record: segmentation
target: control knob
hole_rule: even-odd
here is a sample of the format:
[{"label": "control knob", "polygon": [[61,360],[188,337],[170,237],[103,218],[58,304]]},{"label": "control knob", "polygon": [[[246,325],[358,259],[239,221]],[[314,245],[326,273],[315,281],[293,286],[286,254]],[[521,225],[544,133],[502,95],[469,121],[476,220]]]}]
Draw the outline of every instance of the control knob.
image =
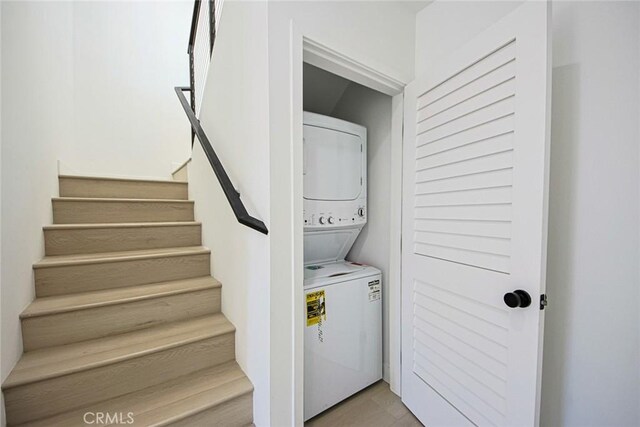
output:
[{"label": "control knob", "polygon": [[324,224],[325,224],[325,218],[321,216],[320,218],[319,216],[319,220],[318,220],[321,225]]},{"label": "control knob", "polygon": [[360,217],[364,217],[364,208],[359,208],[357,212],[358,216]]},{"label": "control knob", "polygon": [[329,224],[334,224],[334,220],[333,217],[329,216],[331,217],[328,217],[328,220],[327,220]]}]

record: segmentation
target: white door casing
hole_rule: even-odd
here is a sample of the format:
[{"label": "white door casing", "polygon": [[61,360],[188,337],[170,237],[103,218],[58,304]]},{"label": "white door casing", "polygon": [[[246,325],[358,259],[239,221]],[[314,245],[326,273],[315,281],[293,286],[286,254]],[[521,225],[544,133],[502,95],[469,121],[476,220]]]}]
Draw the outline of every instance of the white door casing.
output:
[{"label": "white door casing", "polygon": [[[549,5],[543,2],[526,3],[442,61],[432,64],[428,72],[405,89],[405,130],[403,156],[402,321],[402,400],[428,427],[476,425],[525,426],[538,425],[543,317],[539,300],[545,286],[550,98]],[[502,296],[519,288],[531,295],[531,306],[524,308],[508,308]]]}]

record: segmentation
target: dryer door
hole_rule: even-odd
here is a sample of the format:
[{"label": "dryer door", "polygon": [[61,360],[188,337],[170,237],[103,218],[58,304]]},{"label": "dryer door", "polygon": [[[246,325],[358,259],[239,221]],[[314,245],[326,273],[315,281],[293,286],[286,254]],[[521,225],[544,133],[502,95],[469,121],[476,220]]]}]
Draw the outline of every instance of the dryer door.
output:
[{"label": "dryer door", "polygon": [[355,200],[361,195],[363,183],[363,173],[362,160],[363,152],[362,141],[359,136],[326,128],[308,125],[304,125],[304,176],[303,191],[305,199],[310,200],[342,201]]}]

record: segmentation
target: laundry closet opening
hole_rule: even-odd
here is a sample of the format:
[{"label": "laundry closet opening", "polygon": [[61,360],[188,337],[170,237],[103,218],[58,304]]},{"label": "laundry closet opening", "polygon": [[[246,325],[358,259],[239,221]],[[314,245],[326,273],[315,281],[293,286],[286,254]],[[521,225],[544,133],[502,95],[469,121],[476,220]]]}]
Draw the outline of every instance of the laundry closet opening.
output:
[{"label": "laundry closet opening", "polygon": [[305,318],[304,347],[304,421],[311,418],[382,378],[389,382],[389,331],[388,276],[391,257],[392,109],[392,97],[304,62],[303,67],[303,125],[304,292]]}]

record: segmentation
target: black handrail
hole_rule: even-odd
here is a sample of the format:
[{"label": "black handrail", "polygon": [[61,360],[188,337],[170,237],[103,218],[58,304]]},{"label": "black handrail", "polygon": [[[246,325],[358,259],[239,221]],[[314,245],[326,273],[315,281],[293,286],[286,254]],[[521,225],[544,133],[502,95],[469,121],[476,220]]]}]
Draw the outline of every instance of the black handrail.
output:
[{"label": "black handrail", "polygon": [[197,34],[198,19],[201,5],[201,0],[195,0],[194,4],[194,8],[192,16],[192,21],[190,30],[190,34],[188,46],[188,52],[186,53],[192,54],[195,43],[195,39]]},{"label": "black handrail", "polygon": [[212,56],[213,50],[216,33],[215,10],[215,0],[209,0],[210,4],[209,11],[209,17],[210,39],[210,57]]},{"label": "black handrail", "polygon": [[183,93],[185,91],[190,91],[190,87],[175,87],[175,91],[186,114],[191,124],[192,130],[195,134],[201,145],[234,213],[238,222],[264,234],[268,234],[268,230],[263,222],[249,214],[241,200],[240,195],[236,190],[232,183],[206,135]]},{"label": "black handrail", "polygon": [[[202,0],[195,0],[188,47],[190,75],[190,87],[175,87],[175,91],[191,124],[192,148],[197,136],[200,143],[236,217],[238,222],[264,234],[268,234],[268,230],[263,222],[256,218],[249,215],[237,192],[200,124],[195,114],[195,72],[194,68],[195,58],[194,48],[198,30],[198,23]],[[209,2],[209,17],[208,21],[209,27],[210,44],[209,54],[211,58],[215,36],[215,0],[204,0]],[[185,90],[190,92],[190,105],[183,93]]]}]

